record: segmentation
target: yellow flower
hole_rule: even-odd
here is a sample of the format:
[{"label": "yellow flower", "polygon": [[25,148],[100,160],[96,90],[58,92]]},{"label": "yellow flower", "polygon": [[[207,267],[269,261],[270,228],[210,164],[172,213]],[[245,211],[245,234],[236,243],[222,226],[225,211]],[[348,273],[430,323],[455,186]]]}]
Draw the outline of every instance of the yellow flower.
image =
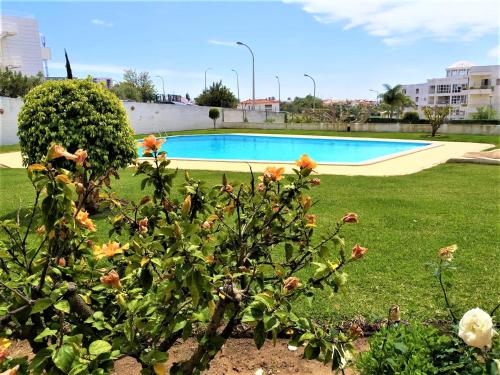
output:
[{"label": "yellow flower", "polygon": [[78,165],[82,165],[84,164],[86,159],[87,159],[88,154],[86,150],[79,149],[75,152],[76,160],[75,158],[77,166]]},{"label": "yellow flower", "polygon": [[33,164],[29,166],[28,169],[29,172],[38,171],[46,170],[46,167],[44,165],[38,164]]},{"label": "yellow flower", "polygon": [[166,367],[165,363],[157,363],[153,366],[155,374],[156,375],[166,375],[167,373]]},{"label": "yellow flower", "polygon": [[8,339],[4,338],[0,338],[0,364],[7,358],[8,354],[8,349],[11,345],[11,341]]},{"label": "yellow flower", "polygon": [[453,258],[453,253],[457,250],[457,246],[456,244],[443,248],[441,248],[438,253],[439,257],[444,261],[451,262]]},{"label": "yellow flower", "polygon": [[98,246],[94,246],[93,251],[93,253],[96,258],[96,259],[100,259],[104,257],[111,257],[117,254],[121,254],[125,250],[129,249],[129,245],[128,243],[123,246],[120,247],[119,243],[117,242],[110,242],[106,244],[104,244],[100,247]]},{"label": "yellow flower", "polygon": [[306,219],[306,226],[309,227],[315,227],[316,225],[316,223],[317,215],[311,214],[307,214],[303,217]]}]

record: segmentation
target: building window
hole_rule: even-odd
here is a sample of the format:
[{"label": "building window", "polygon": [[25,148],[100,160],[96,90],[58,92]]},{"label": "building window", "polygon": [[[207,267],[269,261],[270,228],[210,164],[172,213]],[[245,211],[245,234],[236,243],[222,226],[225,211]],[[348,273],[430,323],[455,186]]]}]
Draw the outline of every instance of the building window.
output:
[{"label": "building window", "polygon": [[500,79],[497,78],[496,80],[496,84],[497,86],[500,85]]},{"label": "building window", "polygon": [[402,90],[403,94],[406,94],[406,89],[404,89]]},{"label": "building window", "polygon": [[453,95],[451,99],[451,104],[466,104],[467,100],[467,96],[465,95]]},{"label": "building window", "polygon": [[429,87],[429,94],[434,94],[435,92],[435,86],[433,85]]},{"label": "building window", "polygon": [[418,102],[419,101],[419,97],[418,96],[415,98],[415,102]]},{"label": "building window", "polygon": [[435,98],[434,96],[430,96],[428,101],[428,105],[429,104],[433,105],[434,104]]},{"label": "building window", "polygon": [[481,82],[481,88],[488,88],[489,85],[490,87],[490,80],[488,79],[482,79]]},{"label": "building window", "polygon": [[268,104],[266,104],[265,107],[265,111],[272,111],[272,105]]},{"label": "building window", "polygon": [[450,85],[437,85],[437,93],[450,93]]},{"label": "building window", "polygon": [[416,89],[416,94],[419,94],[419,88]]}]

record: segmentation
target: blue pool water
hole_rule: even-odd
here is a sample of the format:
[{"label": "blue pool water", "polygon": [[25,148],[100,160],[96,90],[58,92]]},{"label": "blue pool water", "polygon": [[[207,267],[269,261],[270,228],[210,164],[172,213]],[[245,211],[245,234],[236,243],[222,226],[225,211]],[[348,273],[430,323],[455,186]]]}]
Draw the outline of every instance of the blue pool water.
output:
[{"label": "blue pool water", "polygon": [[[296,160],[303,154],[308,154],[311,158],[320,163],[360,163],[402,152],[413,150],[430,145],[430,143],[420,142],[379,141],[365,140],[288,137],[261,136],[229,134],[215,135],[170,136],[162,146],[162,150],[167,151],[168,157],[172,158],[253,161],[271,161],[292,162]],[[143,150],[139,149],[140,156]]]}]

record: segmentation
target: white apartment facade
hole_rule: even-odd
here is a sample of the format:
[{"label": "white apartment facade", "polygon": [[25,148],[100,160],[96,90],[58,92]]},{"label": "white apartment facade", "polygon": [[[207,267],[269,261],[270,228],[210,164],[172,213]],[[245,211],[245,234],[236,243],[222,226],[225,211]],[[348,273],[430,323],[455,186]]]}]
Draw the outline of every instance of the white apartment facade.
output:
[{"label": "white apartment facade", "polygon": [[3,15],[0,15],[0,69],[8,69],[13,71],[20,72],[25,75],[32,76],[44,71],[44,62],[50,59],[50,49],[42,45],[41,37],[36,19]]},{"label": "white apartment facade", "polygon": [[268,98],[266,99],[255,99],[255,103],[250,99],[243,101],[239,103],[237,108],[242,109],[248,110],[252,108],[257,111],[278,112],[280,111],[280,101],[273,98]]},{"label": "white apartment facade", "polygon": [[438,78],[428,79],[426,83],[403,85],[403,92],[413,100],[420,115],[423,118],[422,106],[443,106],[447,105],[451,106],[451,110],[450,119],[466,119],[481,106],[488,106],[500,113],[500,65],[476,66],[469,62],[461,61],[452,65],[446,69],[446,77],[442,78]]}]

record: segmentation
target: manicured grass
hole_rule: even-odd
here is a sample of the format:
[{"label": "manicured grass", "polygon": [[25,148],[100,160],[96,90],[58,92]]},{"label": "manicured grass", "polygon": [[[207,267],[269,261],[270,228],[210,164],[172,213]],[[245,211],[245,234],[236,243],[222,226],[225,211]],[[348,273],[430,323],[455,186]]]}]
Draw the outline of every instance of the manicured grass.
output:
[{"label": "manicured grass", "polygon": [[11,145],[0,145],[0,154],[2,153],[6,153],[20,151],[20,147],[19,144],[15,144]]},{"label": "manicured grass", "polygon": [[[490,312],[499,301],[500,289],[500,252],[498,241],[500,230],[500,174],[497,166],[477,165],[445,164],[413,175],[392,177],[375,177],[321,176],[321,185],[312,190],[313,198],[318,201],[312,211],[319,215],[318,232],[326,232],[347,211],[357,212],[361,219],[360,224],[347,226],[344,232],[348,249],[357,243],[370,248],[366,258],[348,267],[349,281],[345,290],[331,298],[322,292],[310,308],[306,303],[297,305],[297,309],[306,310],[311,317],[323,319],[351,318],[359,313],[370,319],[385,317],[391,304],[399,304],[404,319],[435,319],[446,315],[437,283],[428,264],[436,260],[436,253],[439,248],[455,243],[459,246],[454,262],[458,268],[451,278],[453,285],[450,294],[459,307],[459,315],[467,309],[478,306]],[[0,173],[0,217],[15,217],[17,208],[29,206],[32,192],[25,170],[3,169]],[[145,194],[140,191],[140,178],[133,178],[131,170],[123,170],[119,181],[113,182],[116,191],[127,199],[136,199]],[[192,171],[191,175],[215,184],[220,182],[220,172]],[[104,213],[95,218],[101,240],[105,239],[109,226]],[[247,173],[228,173],[229,180],[236,186],[238,182],[248,181]],[[177,181],[182,183],[182,173]]]}]

